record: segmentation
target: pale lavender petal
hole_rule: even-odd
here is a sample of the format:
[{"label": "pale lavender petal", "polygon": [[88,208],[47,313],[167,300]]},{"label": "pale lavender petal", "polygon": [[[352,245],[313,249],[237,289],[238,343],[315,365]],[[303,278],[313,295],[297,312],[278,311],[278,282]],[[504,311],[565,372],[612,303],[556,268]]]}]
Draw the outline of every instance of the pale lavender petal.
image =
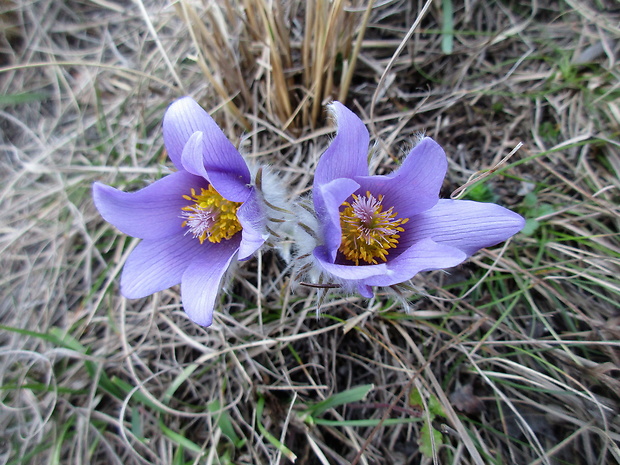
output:
[{"label": "pale lavender petal", "polygon": [[184,147],[195,132],[202,132],[202,154],[204,167],[209,174],[209,179],[219,193],[231,201],[238,201],[238,197],[248,195],[245,187],[251,180],[249,169],[243,158],[206,111],[192,99],[188,97],[184,97],[171,104],[164,117],[163,126],[164,142],[170,157],[173,162],[179,169],[183,168],[182,156]]},{"label": "pale lavender petal", "polygon": [[408,280],[414,277],[418,272],[449,268],[458,265],[466,259],[467,255],[462,251],[449,245],[437,243],[426,237],[413,245],[395,258],[390,261],[388,255],[387,270],[384,274],[363,279],[363,283],[370,286],[387,286],[397,284]]},{"label": "pale lavender petal", "polygon": [[192,175],[184,171],[179,171],[163,178],[136,192],[123,192],[106,185],[95,183],[93,187],[93,200],[102,217],[125,234],[144,239],[160,239],[182,231],[180,215],[181,209],[189,203],[182,195],[189,195],[191,187],[196,188],[206,187],[206,182],[201,178]]},{"label": "pale lavender petal", "polygon": [[206,168],[211,183],[214,187],[216,191],[229,201],[238,202],[243,202],[248,196],[251,189],[250,181],[245,181],[243,177],[234,175],[233,173],[224,172]]},{"label": "pale lavender petal", "polygon": [[427,137],[417,144],[411,151],[397,171],[387,176],[367,176],[354,178],[360,185],[360,193],[369,191],[376,197],[381,194],[384,196],[383,204],[386,209],[393,206],[399,217],[410,217],[433,207],[439,199],[439,194],[447,168],[447,160],[443,149],[432,139]]},{"label": "pale lavender petal", "polygon": [[247,200],[240,206],[237,212],[237,217],[242,227],[242,237],[239,249],[239,260],[244,260],[248,258],[263,245],[268,236],[266,232],[265,215],[258,197],[258,193],[253,188]]},{"label": "pale lavender petal", "polygon": [[[237,216],[242,228],[242,240],[240,248],[240,260],[244,260],[250,257],[265,241],[268,236],[265,233],[265,219],[257,193],[254,188],[248,186],[244,186],[244,197],[233,200],[243,202],[237,212]],[[192,135],[188,141],[183,151],[182,158],[183,165],[189,172],[209,178],[208,174],[202,165],[202,158],[198,149],[200,146],[202,138],[202,133],[197,132]],[[228,200],[232,200],[218,190],[214,184],[215,189]]]},{"label": "pale lavender petal", "polygon": [[372,287],[364,284],[358,283],[358,290],[359,294],[366,298],[372,298],[374,295],[374,291],[373,293]]},{"label": "pale lavender petal", "polygon": [[471,255],[483,247],[488,247],[504,241],[518,232],[524,227],[525,221],[521,216],[505,208],[495,204],[461,200],[440,200],[435,207],[411,219],[407,226],[409,240],[419,240],[425,238],[431,238],[437,242],[452,246],[464,251],[467,255]]},{"label": "pale lavender petal", "polygon": [[428,238],[417,243],[394,259],[374,265],[347,265],[332,263],[325,247],[319,247],[313,251],[319,265],[330,274],[344,280],[357,282],[359,293],[366,297],[372,297],[372,292],[367,286],[389,286],[409,280],[419,272],[452,267],[457,265],[468,257],[465,253],[453,247],[443,244],[438,244]]},{"label": "pale lavender petal", "polygon": [[313,197],[316,214],[323,228],[322,232],[325,245],[330,252],[332,262],[334,261],[337,250],[341,242],[341,233],[339,208],[345,200],[360,187],[357,183],[351,179],[345,178],[339,178],[328,183],[317,186],[314,190]]},{"label": "pale lavender petal", "polygon": [[204,257],[206,246],[202,244],[190,234],[186,235],[181,234],[158,240],[144,240],[132,251],[125,264],[121,278],[121,292],[125,297],[133,299],[145,297],[156,292],[166,289],[181,282],[182,275],[191,262],[198,257]]},{"label": "pale lavender petal", "polygon": [[192,174],[198,176],[202,177],[208,181],[208,175],[204,166],[204,162],[202,153],[203,149],[203,132],[197,131],[190,136],[182,150],[181,157],[182,168]]},{"label": "pale lavender petal", "polygon": [[247,198],[251,191],[251,187],[240,178],[230,174],[217,171],[207,171],[204,165],[203,151],[204,149],[204,136],[202,132],[195,132],[188,140],[183,150],[181,158],[184,169],[191,173],[202,177],[210,182],[218,193],[228,200],[236,202],[243,202]]},{"label": "pale lavender petal", "polygon": [[[202,326],[211,326],[215,303],[222,284],[222,280],[237,252],[239,247],[240,240],[236,237],[227,241],[223,241],[217,244],[208,244],[207,249],[208,253],[192,261],[183,274],[181,286],[181,293],[184,310],[192,321]],[[207,245],[205,241],[203,246]]]},{"label": "pale lavender petal", "polygon": [[371,277],[385,275],[388,271],[387,265],[383,263],[375,265],[365,265],[359,266],[338,264],[334,263],[331,257],[330,252],[325,246],[320,246],[314,249],[313,254],[319,265],[326,272],[341,279],[355,281],[364,280]]},{"label": "pale lavender petal", "polygon": [[335,102],[329,107],[335,118],[338,126],[337,133],[330,145],[321,157],[316,168],[314,180],[315,186],[327,183],[338,178],[351,178],[355,176],[363,176],[368,174],[368,154],[369,134],[363,122],[352,112],[339,102]]}]

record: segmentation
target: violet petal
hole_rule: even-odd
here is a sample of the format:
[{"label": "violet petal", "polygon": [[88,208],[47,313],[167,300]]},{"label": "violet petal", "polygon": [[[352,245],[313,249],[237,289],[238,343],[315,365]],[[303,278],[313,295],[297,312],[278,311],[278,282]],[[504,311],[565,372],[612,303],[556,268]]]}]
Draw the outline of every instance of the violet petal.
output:
[{"label": "violet petal", "polygon": [[184,171],[179,171],[165,177],[136,192],[124,192],[100,183],[94,183],[93,188],[93,198],[95,205],[103,218],[127,235],[144,239],[160,239],[176,233],[182,233],[181,208],[189,204],[182,196],[190,194],[190,188],[206,187],[205,181]]},{"label": "violet petal", "polygon": [[183,306],[185,311],[190,319],[201,326],[211,326],[215,303],[222,284],[222,280],[237,252],[240,240],[237,236],[232,239],[215,244],[205,242],[203,246],[207,245],[208,254],[196,258],[186,269],[182,276],[181,291]]},{"label": "violet petal", "polygon": [[320,246],[315,248],[313,254],[319,265],[328,273],[341,279],[354,281],[363,280],[372,277],[384,275],[389,272],[386,264],[382,263],[374,265],[361,265],[361,266],[337,264],[333,262],[330,252],[325,246]]},{"label": "violet petal", "polygon": [[385,209],[393,206],[399,217],[410,217],[433,207],[439,199],[439,194],[447,168],[447,160],[443,149],[433,140],[427,137],[418,143],[411,151],[397,171],[385,176],[372,176],[356,177],[355,179],[360,185],[360,193],[369,191],[376,197],[381,193],[384,197],[383,205]]},{"label": "violet petal", "polygon": [[340,178],[315,187],[313,197],[316,213],[323,228],[322,235],[323,233],[324,243],[330,252],[332,262],[335,260],[336,254],[341,242],[341,237],[340,214],[339,209],[343,202],[354,192],[360,187],[353,179],[345,178]]},{"label": "violet petal", "polygon": [[157,240],[144,240],[132,251],[125,264],[121,277],[121,293],[126,297],[132,299],[142,298],[180,283],[183,273],[193,260],[198,256],[203,257],[206,249],[204,244],[200,244],[199,240],[193,238],[190,234],[186,235],[181,234]]},{"label": "violet petal", "polygon": [[250,195],[246,201],[241,205],[237,211],[237,217],[242,227],[242,237],[239,249],[239,260],[244,260],[248,258],[263,245],[268,236],[265,227],[265,216],[256,190],[252,188]]},{"label": "violet petal", "polygon": [[246,180],[244,176],[239,175],[232,172],[220,171],[206,166],[209,180],[217,192],[229,201],[238,202],[243,202],[248,196],[251,184],[250,185],[250,180]]},{"label": "violet petal", "polygon": [[507,239],[521,230],[525,224],[525,220],[518,214],[496,204],[461,200],[440,200],[435,207],[412,218],[408,225],[410,236],[416,240],[430,238],[439,243],[446,244],[464,251],[468,256],[473,254],[481,248],[492,246]]},{"label": "violet petal", "polygon": [[317,165],[314,178],[315,186],[324,184],[338,178],[351,178],[355,176],[363,176],[368,174],[368,166],[367,162],[368,154],[369,134],[363,122],[352,112],[338,101],[330,105],[330,110],[334,114],[338,128],[337,133],[330,145],[321,157]]},{"label": "violet petal", "polygon": [[358,290],[359,294],[366,298],[370,298],[374,297],[374,293],[371,286],[366,285],[361,283],[358,283]]},{"label": "violet petal", "polygon": [[183,148],[181,155],[181,161],[183,169],[194,175],[202,177],[206,180],[209,181],[207,172],[204,166],[204,162],[202,153],[203,147],[203,132],[197,131],[190,136]]},{"label": "violet petal", "polygon": [[364,284],[372,286],[387,286],[400,283],[408,280],[414,277],[418,272],[449,268],[458,265],[466,259],[467,255],[462,251],[449,245],[437,243],[429,238],[421,240],[413,245],[398,256],[390,261],[388,255],[387,272],[381,275],[369,277],[363,280]]},{"label": "violet petal", "polygon": [[209,174],[209,180],[220,194],[231,201],[242,201],[238,199],[248,194],[245,186],[251,182],[250,172],[242,156],[228,139],[208,113],[190,97],[184,97],[172,103],[164,116],[163,126],[164,142],[169,155],[176,167],[183,170],[182,154],[184,147],[195,132],[202,132],[202,153],[204,167]]},{"label": "violet petal", "polygon": [[251,189],[248,184],[243,183],[241,178],[236,178],[229,173],[223,173],[216,171],[207,171],[204,165],[204,159],[203,155],[204,147],[204,134],[201,132],[195,132],[188,140],[182,152],[181,160],[184,168],[191,173],[202,177],[210,182],[218,193],[228,200],[236,202],[243,202],[248,196]]}]

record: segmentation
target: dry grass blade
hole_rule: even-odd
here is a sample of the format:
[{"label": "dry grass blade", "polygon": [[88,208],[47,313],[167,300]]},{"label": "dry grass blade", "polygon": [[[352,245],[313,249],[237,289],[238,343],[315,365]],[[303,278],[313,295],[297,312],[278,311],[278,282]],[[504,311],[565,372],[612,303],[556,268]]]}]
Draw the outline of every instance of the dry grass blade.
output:
[{"label": "dry grass blade", "polygon": [[[0,462],[12,464],[67,463],[101,464],[284,463],[294,456],[298,465],[427,463],[476,464],[603,464],[619,462],[620,360],[620,144],[619,71],[620,13],[613,1],[473,2],[230,0],[200,2],[11,0],[0,2],[0,263],[2,267],[0,311]],[[337,97],[364,119],[372,130],[372,170],[381,175],[394,170],[420,131],[444,146],[450,164],[441,196],[457,191],[467,200],[497,202],[525,216],[526,229],[505,244],[484,250],[448,272],[426,272],[395,289],[378,289],[373,300],[343,294],[332,282],[300,286],[286,261],[288,243],[242,264],[218,302],[214,326],[200,329],[185,317],[178,286],[134,302],[121,298],[117,284],[125,261],[137,243],[103,221],[90,200],[94,180],[131,192],[173,170],[163,147],[160,124],[167,105],[183,92],[192,95],[210,112],[247,158],[281,177],[292,200],[312,191],[312,172],[334,129],[324,121],[324,102]],[[447,33],[452,39],[452,53],[441,47]],[[523,146],[509,160],[504,157],[522,142]],[[259,182],[269,183],[268,172],[259,172]],[[269,214],[290,214],[274,205]]]}]

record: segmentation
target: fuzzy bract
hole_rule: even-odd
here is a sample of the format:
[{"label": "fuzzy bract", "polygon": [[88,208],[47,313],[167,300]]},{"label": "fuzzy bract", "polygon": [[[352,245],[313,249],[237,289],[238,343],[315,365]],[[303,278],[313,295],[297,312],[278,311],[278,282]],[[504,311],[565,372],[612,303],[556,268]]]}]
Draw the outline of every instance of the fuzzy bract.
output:
[{"label": "fuzzy bract", "polygon": [[419,272],[454,267],[478,250],[504,241],[522,229],[525,220],[514,212],[495,204],[461,200],[439,200],[439,192],[448,167],[445,152],[433,139],[426,137],[420,139],[397,170],[388,175],[370,175],[367,161],[369,136],[363,122],[341,103],[335,102],[329,107],[337,123],[337,134],[317,164],[313,189],[313,202],[320,229],[320,243],[313,251],[315,262],[330,281],[340,284],[346,289],[356,290],[365,297],[373,297],[373,286],[389,286],[407,281]]},{"label": "fuzzy bract", "polygon": [[250,172],[242,156],[226,137],[208,113],[189,97],[184,97],[172,103],[165,113],[163,124],[164,145],[177,171],[136,192],[123,192],[97,182],[93,187],[94,202],[102,217],[125,234],[143,239],[127,258],[121,277],[121,292],[125,297],[135,299],[144,297],[180,283],[183,306],[190,319],[203,326],[211,325],[215,302],[224,276],[234,260],[247,260],[266,240],[264,211],[257,190],[252,184]]}]

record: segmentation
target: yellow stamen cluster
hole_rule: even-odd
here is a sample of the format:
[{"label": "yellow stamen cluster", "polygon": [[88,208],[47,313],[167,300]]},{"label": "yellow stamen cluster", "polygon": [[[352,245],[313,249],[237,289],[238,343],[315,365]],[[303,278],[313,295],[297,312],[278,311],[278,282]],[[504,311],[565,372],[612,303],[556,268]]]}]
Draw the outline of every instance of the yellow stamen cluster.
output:
[{"label": "yellow stamen cluster", "polygon": [[243,229],[237,218],[237,210],[243,203],[229,201],[225,199],[214,189],[212,185],[209,185],[208,189],[201,189],[200,195],[196,193],[195,189],[191,188],[191,196],[183,194],[183,198],[194,203],[182,208],[181,218],[184,219],[181,227],[189,227],[188,233],[192,233],[194,238],[198,238],[201,244],[207,239],[214,244],[231,238],[238,232]]},{"label": "yellow stamen cluster", "polygon": [[393,211],[394,206],[384,211],[382,203],[383,199],[382,194],[375,198],[370,192],[366,192],[366,196],[353,195],[353,203],[345,202],[341,205],[345,208],[340,213],[340,221],[342,233],[342,238],[339,250],[346,259],[353,261],[358,266],[361,260],[369,264],[378,264],[378,259],[386,262],[389,249],[396,247],[399,243],[400,233],[404,231],[402,225],[408,222],[409,218],[396,218],[397,213]]}]

